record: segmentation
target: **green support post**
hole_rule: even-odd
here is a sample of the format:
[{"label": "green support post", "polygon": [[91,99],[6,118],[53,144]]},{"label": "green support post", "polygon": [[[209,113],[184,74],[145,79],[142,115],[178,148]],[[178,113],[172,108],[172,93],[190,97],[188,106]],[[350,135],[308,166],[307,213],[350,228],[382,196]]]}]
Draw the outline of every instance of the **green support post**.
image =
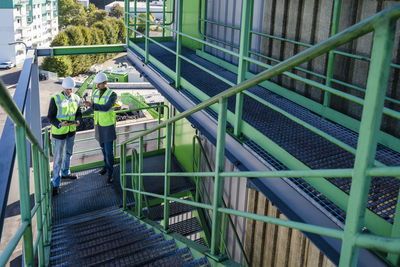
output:
[{"label": "green support post", "polygon": [[40,162],[40,170],[41,190],[41,197],[44,197],[41,208],[43,213],[45,217],[43,223],[43,242],[44,246],[48,246],[49,244],[49,233],[50,227],[48,224],[48,219],[47,221],[49,211],[48,208],[48,203],[47,180],[48,182],[46,167],[47,161],[44,155],[42,153],[39,158]]},{"label": "green support post", "polygon": [[120,181],[122,181],[123,193],[123,209],[126,210],[127,208],[127,201],[126,180],[127,178],[125,174],[126,172],[126,144],[122,144],[120,150]]},{"label": "green support post", "polygon": [[[50,231],[51,227],[51,181],[49,161],[46,161],[45,164],[46,179],[45,186],[46,184],[47,203],[47,224],[49,228]],[[48,128],[46,128],[45,131],[45,139],[44,152],[45,152],[48,159],[50,159],[50,153],[49,142],[50,138]],[[48,242],[50,242],[50,239],[48,239]]]},{"label": "green support post", "polygon": [[[396,207],[394,219],[392,230],[391,237],[398,238],[400,238],[400,201],[397,202]],[[400,264],[400,255],[399,253],[395,254],[393,253],[389,253],[387,257],[388,260],[395,266],[399,266]],[[398,197],[397,199],[399,200],[400,198],[400,192],[398,193]]]},{"label": "green support post", "polygon": [[222,220],[221,238],[220,243],[220,252],[224,254],[225,252],[225,240],[226,232],[226,228],[227,222],[226,224],[227,214],[225,213],[223,213]]},{"label": "green support post", "polygon": [[137,215],[138,213],[139,218],[142,217],[142,212],[143,214],[142,207],[142,199],[143,181],[143,176],[141,175],[143,171],[143,147],[144,143],[143,140],[143,136],[141,136],[139,140],[139,169],[138,182],[139,198],[137,206],[138,208]]},{"label": "green support post", "polygon": [[358,141],[351,187],[348,205],[346,221],[339,265],[342,266],[357,266],[359,249],[355,244],[356,237],[361,231],[364,224],[366,207],[371,180],[366,173],[367,169],[373,167],[377,144],[377,136],[380,129],[385,96],[388,80],[389,71],[392,55],[395,29],[396,23],[388,18],[380,22],[375,28],[370,68],[367,83],[367,88],[365,98],[365,103],[362,115]]},{"label": "green support post", "polygon": [[[243,0],[242,11],[241,25],[240,36],[240,44],[238,64],[238,72],[237,85],[245,80],[245,75],[248,70],[249,63],[243,57],[248,57],[249,51],[251,47],[251,33],[253,17],[253,12],[254,0]],[[243,93],[241,92],[236,95],[235,111],[234,132],[234,136],[239,136],[241,132],[242,125],[241,124],[242,120],[243,100]]]},{"label": "green support post", "polygon": [[218,246],[220,235],[220,228],[221,224],[220,219],[220,213],[218,210],[221,206],[223,194],[223,177],[220,176],[219,173],[224,171],[224,163],[226,126],[227,112],[227,98],[220,98],[219,101],[218,120],[217,139],[216,156],[215,165],[215,169],[214,190],[212,216],[212,224],[211,247],[211,255],[214,257],[219,258]]},{"label": "green support post", "polygon": [[[137,0],[134,0],[134,14],[136,17],[137,13]],[[137,19],[138,18],[134,17],[134,29],[137,30]],[[134,40],[136,40],[137,36],[137,32],[135,31],[134,32]],[[127,44],[129,44],[128,42]]]},{"label": "green support post", "polygon": [[[160,150],[161,146],[161,130],[160,128],[157,132],[157,149]],[[161,107],[159,107],[158,110],[158,124],[162,123],[161,122]]]},{"label": "green support post", "polygon": [[146,16],[145,39],[145,63],[147,64],[149,61],[149,38],[150,26],[149,22],[150,18],[150,4],[149,0],[146,0]]},{"label": "green support post", "polygon": [[[162,3],[163,7],[162,6],[163,11],[162,9],[163,18],[162,25],[165,26],[167,25],[165,25],[166,17],[166,11],[165,13],[166,9],[165,11],[166,4],[166,0],[161,0],[163,1],[163,5]],[[165,37],[165,29],[166,28],[162,27],[162,37]]]},{"label": "green support post", "polygon": [[37,145],[33,145],[32,148],[32,160],[33,168],[34,182],[35,192],[34,196],[35,200],[35,204],[39,205],[39,207],[37,211],[36,219],[37,223],[37,231],[39,234],[42,230],[42,236],[40,239],[38,246],[38,254],[39,266],[45,266],[44,257],[44,250],[43,246],[44,236],[43,226],[42,217],[42,208],[43,204],[41,198],[42,200],[41,187],[40,171],[40,167],[39,156],[40,158],[38,147]]},{"label": "green support post", "polygon": [[[124,22],[126,26],[130,26],[129,25],[130,14],[129,16],[130,9],[130,1],[128,0],[124,0]],[[126,38],[126,44],[130,44],[129,43],[130,30],[129,27],[126,27],[127,31]]]},{"label": "green support post", "polygon": [[[132,148],[131,166],[132,173],[137,173],[137,154],[135,148]],[[136,175],[132,175],[131,180],[132,188],[135,190],[137,190],[137,177]],[[135,202],[135,206],[137,202],[138,204],[138,199],[139,199],[137,194],[135,191],[134,196]]]},{"label": "green support post", "polygon": [[[340,20],[340,16],[342,3],[342,0],[335,0],[332,20],[331,31],[330,36],[337,34]],[[331,82],[333,78],[334,68],[335,58],[335,54],[333,50],[330,50],[328,56],[328,57],[326,79],[325,85],[330,87],[331,86]],[[324,92],[324,100],[323,105],[329,107],[330,104],[331,94],[327,92]]]},{"label": "green support post", "polygon": [[179,89],[181,85],[181,58],[180,58],[182,47],[182,37],[181,33],[182,31],[183,11],[183,0],[179,0],[178,3],[177,21],[176,42],[176,66],[175,75],[176,73],[175,82],[175,89]]},{"label": "green support post", "polygon": [[[206,28],[207,30],[206,22],[203,20],[207,19],[207,8],[208,0],[198,0],[201,5],[201,1],[203,1],[202,9],[198,11],[201,12],[200,17],[200,21],[202,29],[202,30],[203,36],[204,34],[203,40],[206,41]],[[202,44],[202,51],[205,52],[205,46],[206,46],[203,42]],[[202,21],[201,18],[204,18]]]},{"label": "green support post", "polygon": [[28,226],[24,232],[23,237],[23,247],[24,251],[23,255],[24,259],[24,266],[34,266],[33,247],[33,241],[31,221],[30,201],[29,182],[29,170],[27,164],[27,155],[26,138],[26,134],[24,126],[16,125],[15,127],[16,143],[16,147],[18,159],[19,188],[20,192],[20,209],[22,222],[27,222]]},{"label": "green support post", "polygon": [[171,169],[171,154],[172,132],[172,125],[173,124],[169,123],[166,126],[166,135],[165,156],[165,165],[164,174],[165,172],[164,179],[164,222],[163,226],[165,231],[168,231],[169,225],[169,202],[168,198],[170,193],[170,178],[168,175]]}]

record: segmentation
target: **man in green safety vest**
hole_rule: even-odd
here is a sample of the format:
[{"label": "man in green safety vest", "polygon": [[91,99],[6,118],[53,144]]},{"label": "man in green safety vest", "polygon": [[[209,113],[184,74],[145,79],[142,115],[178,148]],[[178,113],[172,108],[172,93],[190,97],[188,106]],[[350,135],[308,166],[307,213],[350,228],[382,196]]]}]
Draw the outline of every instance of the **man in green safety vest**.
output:
[{"label": "man in green safety vest", "polygon": [[113,147],[113,142],[116,138],[116,131],[115,127],[116,121],[116,114],[112,109],[117,99],[117,94],[107,87],[107,75],[101,72],[95,76],[94,81],[96,84],[97,89],[93,93],[91,102],[87,101],[84,101],[85,106],[90,108],[84,112],[85,115],[94,113],[95,136],[101,147],[104,159],[104,167],[100,172],[101,176],[107,173],[108,177],[108,183],[113,183],[113,166],[114,162]]},{"label": "man in green safety vest", "polygon": [[70,77],[66,77],[62,83],[63,91],[51,98],[47,117],[51,125],[51,132],[54,145],[53,153],[54,157],[53,162],[52,194],[56,196],[59,192],[59,186],[62,178],[65,179],[77,179],[76,175],[71,175],[70,170],[70,159],[72,155],[76,129],[82,116],[79,106],[80,98],[71,91],[75,86],[75,81]]}]

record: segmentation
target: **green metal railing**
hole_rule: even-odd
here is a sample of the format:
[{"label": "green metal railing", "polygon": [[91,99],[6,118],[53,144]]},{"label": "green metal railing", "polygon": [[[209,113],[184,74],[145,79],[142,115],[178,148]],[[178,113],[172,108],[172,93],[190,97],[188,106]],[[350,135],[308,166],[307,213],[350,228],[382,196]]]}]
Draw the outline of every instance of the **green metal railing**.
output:
[{"label": "green metal railing", "polygon": [[[230,226],[234,234],[235,240],[238,245],[246,266],[251,266],[246,254],[242,243],[237,232],[232,219],[230,215],[224,213],[222,221],[221,237],[220,250],[227,254],[230,259],[231,255],[226,243],[225,239],[226,231],[226,219],[228,219],[229,226]],[[193,152],[192,157],[193,161],[192,172],[200,172],[202,169],[201,162],[201,158],[204,157],[205,164],[208,171],[212,172],[211,164],[209,159],[198,135],[194,135],[192,141],[192,150]],[[204,181],[201,177],[197,176],[195,178],[196,187],[195,196],[195,202],[212,203]],[[222,207],[227,208],[227,205],[224,199],[222,197]],[[206,211],[207,218],[209,223],[211,224],[211,219],[208,213]],[[200,194],[202,191],[202,198],[206,200],[200,201]]]},{"label": "green metal railing", "polygon": [[[20,207],[22,224],[2,252],[0,256],[0,266],[5,266],[22,237],[23,241],[23,258],[25,266],[34,266],[36,253],[39,261],[39,266],[45,266],[45,255],[44,248],[49,245],[50,240],[51,218],[51,209],[49,159],[48,145],[49,137],[47,130],[45,133],[44,145],[43,150],[25,119],[1,81],[0,83],[0,104],[15,124],[15,134],[18,164],[19,188]],[[30,172],[28,166],[27,151],[27,138],[32,146],[32,163],[33,169],[35,206],[30,210]],[[33,241],[32,224],[32,219],[36,215],[37,231],[37,237]]]},{"label": "green metal railing", "polygon": [[[138,111],[149,110],[155,110],[155,113],[158,114],[156,119],[159,125],[163,119],[161,114],[165,114],[165,118],[168,118],[169,111],[169,107],[166,105],[157,105],[155,106],[151,106],[143,107],[132,109],[115,111],[116,114]],[[161,128],[157,132],[157,137],[144,140],[149,142],[157,140],[157,150],[161,149],[161,141],[166,137],[161,135]],[[73,155],[82,154],[95,151],[101,150],[100,146],[95,148],[77,151],[73,151]],[[119,132],[116,136],[121,136],[130,134],[135,133],[140,133],[146,130],[130,130],[132,131]],[[88,138],[84,138],[75,140],[75,143],[79,143],[84,142],[91,141],[95,140],[95,137],[90,137]],[[116,157],[116,148],[120,146],[120,144],[117,144],[115,139],[113,147],[114,147],[114,157]],[[92,115],[87,115],[82,118],[89,118],[94,116]],[[134,142],[131,144],[135,144],[139,142]],[[160,110],[165,109],[162,111]]]},{"label": "green metal railing", "polygon": [[[127,173],[125,168],[121,168],[121,180],[130,175],[136,176],[138,181],[134,189],[124,187],[123,190],[138,194],[139,198],[144,195],[164,199],[165,210],[164,221],[168,222],[168,206],[170,200],[212,211],[212,227],[210,256],[219,259],[220,221],[222,214],[228,214],[279,225],[303,231],[335,238],[343,240],[339,266],[356,266],[360,247],[388,252],[390,257],[398,259],[400,252],[400,240],[398,231],[400,220],[397,215],[389,236],[362,233],[362,228],[368,220],[367,200],[371,177],[371,173],[387,176],[400,177],[400,167],[376,167],[374,162],[381,118],[385,111],[384,107],[385,93],[393,48],[393,44],[396,21],[400,16],[400,5],[395,5],[351,27],[319,44],[312,47],[248,79],[213,97],[143,133],[121,144],[121,156],[126,150],[126,144],[139,139],[138,167],[137,172]],[[298,170],[292,171],[241,172],[235,173],[223,171],[225,145],[226,125],[229,114],[227,110],[227,99],[232,96],[237,95],[252,87],[313,59],[370,32],[374,32],[374,39],[362,117],[360,124],[358,144],[355,150],[355,163],[353,169]],[[322,181],[322,177],[352,177],[352,184],[349,198],[344,200],[343,206],[347,213],[344,231],[292,221],[283,220],[222,207],[222,180],[227,178],[234,179],[238,177],[296,177],[305,179],[307,182]],[[170,172],[171,142],[172,135],[171,130],[172,124],[214,104],[218,112],[218,123],[215,168],[214,172],[198,172],[174,173]],[[212,205],[185,200],[169,196],[169,180],[171,176],[186,176],[214,177],[214,193]],[[166,126],[165,167],[165,173],[143,173],[143,140],[144,136]],[[143,191],[143,179],[147,176],[163,176],[165,185],[164,195],[156,194]],[[167,28],[178,36],[184,36],[204,44],[204,41],[175,30]],[[274,146],[273,154],[288,153],[278,147]],[[146,40],[151,41],[163,47],[164,46],[146,35]],[[176,54],[177,58],[188,60],[177,52],[169,51]],[[331,137],[329,139],[345,148],[346,146]],[[146,62],[151,59],[146,45]],[[230,54],[236,54],[231,51],[225,49],[217,48]],[[125,155],[120,163],[126,165]],[[243,60],[250,61],[248,57],[243,56]],[[140,217],[142,212],[139,206],[138,214]],[[180,74],[177,70],[176,75],[179,79]],[[168,230],[168,223],[163,227]],[[393,113],[395,117],[399,118],[397,113]],[[236,121],[241,121],[240,115]],[[183,1],[179,1],[180,7]],[[138,47],[130,43],[134,48]],[[147,20],[148,26],[151,22]]]}]

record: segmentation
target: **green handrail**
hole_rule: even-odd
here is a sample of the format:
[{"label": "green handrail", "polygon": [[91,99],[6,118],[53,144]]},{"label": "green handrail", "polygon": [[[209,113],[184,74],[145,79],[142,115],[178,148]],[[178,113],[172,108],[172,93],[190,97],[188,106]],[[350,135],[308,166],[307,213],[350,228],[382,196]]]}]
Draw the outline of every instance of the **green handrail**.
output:
[{"label": "green handrail", "polygon": [[[22,237],[23,241],[24,251],[23,259],[26,266],[34,266],[36,252],[38,252],[39,265],[44,267],[45,263],[44,246],[49,245],[49,230],[51,226],[50,195],[50,178],[48,165],[49,159],[46,143],[43,150],[22,114],[9,94],[3,83],[0,80],[0,105],[15,124],[15,135],[18,165],[20,201],[20,205],[22,224],[9,242],[0,256],[0,266],[5,266]],[[29,140],[32,146],[32,158],[34,179],[35,203],[34,208],[30,210],[29,175],[26,138]],[[37,219],[37,238],[33,240],[32,226],[31,222],[35,214]],[[45,142],[49,140],[47,131],[45,134]]]},{"label": "green handrail", "polygon": [[[201,142],[199,136],[195,135],[193,137],[192,146],[193,156],[192,154],[193,160],[193,172],[200,172],[201,167],[200,164],[195,161],[195,145],[197,140],[200,149],[197,156],[200,162],[201,155],[204,155],[205,162],[207,167],[210,172],[212,172],[212,168],[209,159]],[[244,250],[242,243],[236,230],[236,228],[230,215],[228,215],[227,218],[235,237],[235,239],[239,246],[242,255],[245,261],[247,267],[251,265]],[[210,197],[206,189],[205,183],[202,178],[201,183],[203,191],[207,199],[208,203],[211,203]],[[196,202],[199,202],[198,195],[199,188],[198,183],[199,177],[196,175]],[[222,199],[223,208],[227,208],[226,202]],[[224,238],[220,239],[223,242],[226,249],[229,254]],[[211,219],[208,213],[206,213],[210,223]]]},{"label": "green handrail", "polygon": [[[123,189],[143,195],[159,197],[202,208],[209,209],[213,212],[211,249],[210,256],[219,259],[217,246],[219,237],[220,216],[225,213],[288,227],[308,232],[327,236],[342,239],[343,243],[340,260],[340,266],[355,266],[357,262],[359,246],[371,249],[379,249],[387,252],[400,253],[400,238],[385,237],[363,234],[361,228],[365,214],[366,204],[370,180],[366,172],[372,168],[377,143],[376,136],[379,129],[380,117],[376,116],[382,114],[385,93],[384,89],[388,79],[395,27],[395,22],[400,16],[400,5],[395,5],[329,38],[325,41],[312,47],[233,87],[165,121],[159,125],[142,133],[122,143],[121,150],[122,154],[127,143],[139,139],[142,145],[144,136],[212,105],[218,103],[218,123],[216,157],[216,165],[214,173],[204,173],[215,177],[215,185],[213,206],[142,191],[140,184],[143,176],[149,175],[149,173],[144,174],[140,167],[138,173],[121,173],[121,177],[128,175],[139,175],[139,186],[138,190]],[[227,110],[227,98],[237,94],[251,87],[332,50],[352,40],[373,31],[374,31],[374,43],[368,81],[364,109],[359,136],[359,143],[357,147],[355,168],[350,172],[353,181],[348,202],[348,210],[344,232],[324,227],[279,219],[221,207],[222,193],[222,177],[226,176],[223,171]],[[303,177],[315,175],[315,171],[309,170]],[[140,150],[138,161],[142,161],[143,154]],[[322,171],[324,176],[335,171]],[[165,180],[169,179],[171,173],[165,173]],[[400,175],[398,167],[395,171],[395,177]],[[258,177],[263,177],[264,172],[258,172]],[[383,176],[393,172],[382,171]],[[339,170],[346,173],[348,170]],[[184,173],[187,177],[190,173]],[[187,35],[177,32],[183,36]]]}]

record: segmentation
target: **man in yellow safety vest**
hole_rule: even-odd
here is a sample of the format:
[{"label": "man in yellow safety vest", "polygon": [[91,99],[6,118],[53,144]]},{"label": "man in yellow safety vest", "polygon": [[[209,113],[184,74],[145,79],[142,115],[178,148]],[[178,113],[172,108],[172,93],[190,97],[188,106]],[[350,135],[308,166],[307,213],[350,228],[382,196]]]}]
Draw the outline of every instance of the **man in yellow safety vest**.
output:
[{"label": "man in yellow safety vest", "polygon": [[62,83],[63,91],[51,98],[47,117],[51,125],[51,132],[54,145],[53,153],[54,157],[53,162],[52,194],[56,196],[59,192],[59,186],[62,178],[65,179],[76,179],[76,175],[71,175],[70,170],[70,159],[72,155],[76,129],[82,116],[79,106],[80,99],[76,94],[72,93],[72,90],[75,86],[75,81],[70,77],[66,77]]},{"label": "man in yellow safety vest", "polygon": [[93,93],[91,102],[87,101],[84,102],[85,106],[89,107],[89,109],[83,113],[86,115],[92,113],[94,113],[95,136],[101,147],[104,159],[104,167],[100,172],[101,176],[107,173],[108,177],[108,183],[113,183],[113,166],[114,162],[113,147],[113,142],[116,138],[116,131],[115,127],[116,121],[116,115],[113,109],[112,109],[117,99],[117,94],[107,87],[107,75],[101,72],[95,76],[94,81],[96,84],[97,89]]}]

